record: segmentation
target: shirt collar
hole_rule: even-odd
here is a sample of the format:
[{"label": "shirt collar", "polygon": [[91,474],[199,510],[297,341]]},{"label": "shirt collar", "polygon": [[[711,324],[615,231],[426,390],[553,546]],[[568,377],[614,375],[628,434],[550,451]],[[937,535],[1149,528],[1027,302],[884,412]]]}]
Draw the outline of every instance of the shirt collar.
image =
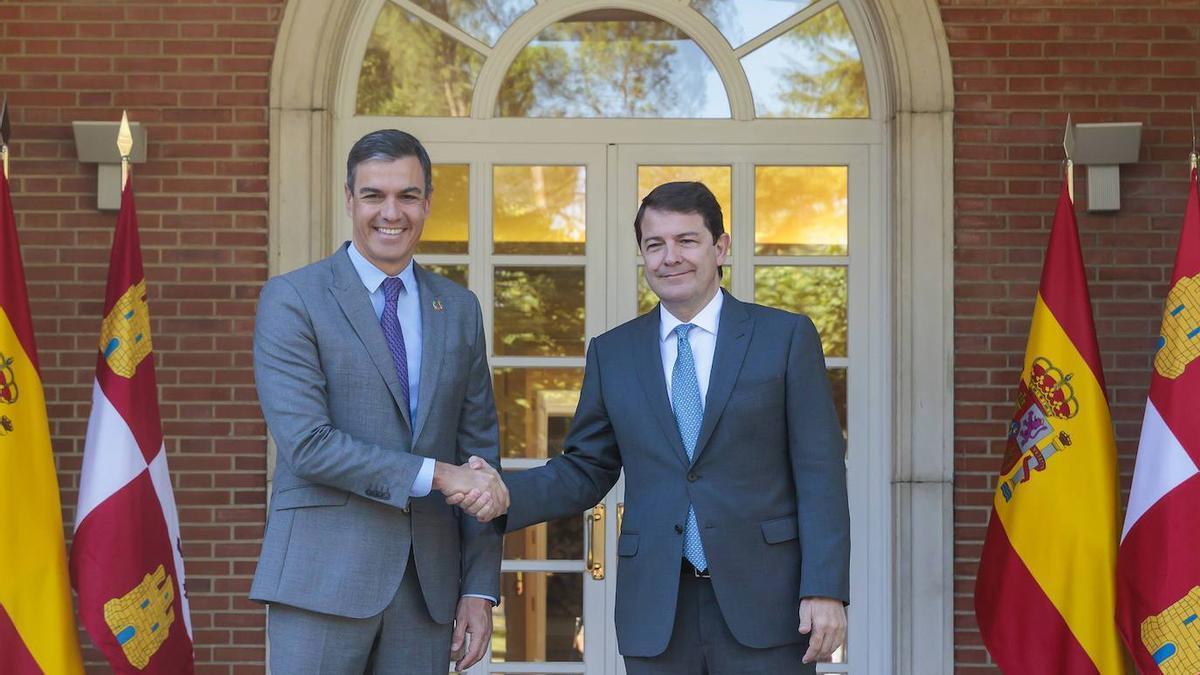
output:
[{"label": "shirt collar", "polygon": [[[351,261],[362,282],[370,294],[374,294],[388,275],[381,270],[363,256],[357,249],[352,241],[348,247],[348,253]],[[417,289],[413,260],[411,258],[409,263],[397,276],[403,281],[405,290],[410,294]]]},{"label": "shirt collar", "polygon": [[[721,309],[723,304],[723,291],[720,288],[712,300],[689,322],[697,327],[716,336]],[[660,303],[660,340],[665,341],[677,326],[684,323],[673,315]]]}]

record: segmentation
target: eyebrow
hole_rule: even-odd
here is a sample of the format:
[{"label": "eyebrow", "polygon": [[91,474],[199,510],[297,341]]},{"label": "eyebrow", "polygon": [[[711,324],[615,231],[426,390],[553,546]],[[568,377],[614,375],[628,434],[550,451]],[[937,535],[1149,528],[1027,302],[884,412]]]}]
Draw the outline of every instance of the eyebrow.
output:
[{"label": "eyebrow", "polygon": [[[371,186],[361,186],[358,191],[358,195],[377,194],[381,194],[384,190]],[[422,188],[418,186],[410,186],[400,191],[400,195],[411,195],[422,196]]]}]

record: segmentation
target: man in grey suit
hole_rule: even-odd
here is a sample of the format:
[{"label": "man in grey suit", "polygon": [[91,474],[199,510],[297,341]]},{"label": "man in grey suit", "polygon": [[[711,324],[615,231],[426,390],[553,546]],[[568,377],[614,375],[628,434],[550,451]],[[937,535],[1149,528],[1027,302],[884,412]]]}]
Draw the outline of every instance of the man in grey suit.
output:
[{"label": "man in grey suit", "polygon": [[594,339],[589,346],[580,398],[563,454],[538,469],[505,473],[512,500],[505,527],[510,531],[582,511],[601,501],[625,469],[625,513],[617,547],[616,634],[628,673],[732,674],[810,672],[844,640],[848,597],[849,527],[843,439],[829,387],[819,336],[808,317],[741,302],[719,289],[720,271],[730,244],[715,196],[701,183],[668,183],[653,190],[644,200],[634,222],[648,282],[662,303],[654,310]]},{"label": "man in grey suit", "polygon": [[[353,223],[353,239],[328,258],[270,280],[261,292],[255,331],[255,378],[264,416],[277,446],[277,462],[267,527],[250,597],[269,604],[270,662],[275,673],[443,673],[470,633],[470,644],[456,666],[467,668],[483,655],[491,634],[491,609],[499,595],[501,536],[494,526],[475,521],[492,517],[507,505],[507,491],[495,475],[459,466],[471,457],[498,467],[498,430],[479,303],[473,294],[411,261],[430,207],[432,189],[430,157],[416,139],[402,131],[386,130],[364,135],[349,152],[345,204]],[[472,494],[468,515],[448,505],[431,491]]]}]

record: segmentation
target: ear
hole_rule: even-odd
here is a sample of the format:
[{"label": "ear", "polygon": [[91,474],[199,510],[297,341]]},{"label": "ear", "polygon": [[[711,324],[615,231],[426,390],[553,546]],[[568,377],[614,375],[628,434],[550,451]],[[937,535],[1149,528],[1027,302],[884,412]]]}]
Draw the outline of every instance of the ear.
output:
[{"label": "ear", "polygon": [[718,238],[715,244],[718,250],[717,255],[717,264],[722,265],[724,264],[731,248],[731,237],[727,232],[723,232]]},{"label": "ear", "polygon": [[348,185],[344,185],[345,205],[346,214],[352,218],[353,214],[352,205],[353,197],[351,189]]}]

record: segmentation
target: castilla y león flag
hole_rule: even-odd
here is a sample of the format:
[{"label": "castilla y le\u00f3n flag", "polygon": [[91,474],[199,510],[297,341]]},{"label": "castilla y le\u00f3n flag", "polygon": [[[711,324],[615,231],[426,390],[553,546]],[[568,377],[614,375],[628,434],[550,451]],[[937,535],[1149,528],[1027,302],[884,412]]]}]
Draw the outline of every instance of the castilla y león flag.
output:
[{"label": "castilla y le\u00f3n flag", "polygon": [[111,255],[90,417],[87,431],[70,565],[72,578],[79,596],[79,613],[90,636],[117,673],[192,673],[193,653],[177,514],[168,470],[159,411],[144,277],[132,189],[125,185]]},{"label": "castilla y le\u00f3n flag", "polygon": [[1118,559],[1118,621],[1126,643],[1141,672],[1169,675],[1192,675],[1200,672],[1200,468],[1200,409],[1196,408],[1200,394],[1200,339],[1200,198],[1197,191],[1197,173],[1193,168],[1186,211],[1170,287],[1164,307],[1158,349],[1156,353]]},{"label": "castilla y le\u00f3n flag", "polygon": [[0,672],[6,675],[67,674],[83,673],[68,580],[61,507],[47,415],[7,178],[0,170]]},{"label": "castilla y le\u00f3n flag", "polygon": [[1006,673],[1025,675],[1064,675],[1125,673],[1125,664],[1114,618],[1118,488],[1115,444],[1073,207],[1065,181],[1058,202],[1033,314],[1016,401],[975,587],[975,610],[982,638],[996,664]]}]

